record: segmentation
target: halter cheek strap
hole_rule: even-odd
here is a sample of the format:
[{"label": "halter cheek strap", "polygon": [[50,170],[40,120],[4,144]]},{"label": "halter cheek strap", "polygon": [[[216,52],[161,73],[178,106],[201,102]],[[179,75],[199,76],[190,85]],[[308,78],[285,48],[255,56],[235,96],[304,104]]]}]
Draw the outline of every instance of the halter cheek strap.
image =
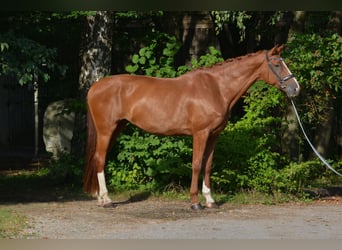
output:
[{"label": "halter cheek strap", "polygon": [[[268,51],[266,51],[266,59],[269,67],[273,73],[278,79],[281,85],[285,82],[291,79],[292,78],[296,77],[292,74],[289,75],[284,77],[280,77],[278,73],[275,70],[273,64],[272,64],[268,55]],[[271,58],[272,60],[276,60],[283,61],[283,59],[281,58]],[[286,86],[282,86],[280,87],[284,87]],[[285,66],[287,69],[286,65]]]}]

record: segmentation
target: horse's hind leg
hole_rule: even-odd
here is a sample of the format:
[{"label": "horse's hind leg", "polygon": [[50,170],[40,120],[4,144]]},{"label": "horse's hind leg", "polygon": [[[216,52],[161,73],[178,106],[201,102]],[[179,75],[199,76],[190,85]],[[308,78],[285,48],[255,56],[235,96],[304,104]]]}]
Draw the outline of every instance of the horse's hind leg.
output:
[{"label": "horse's hind leg", "polygon": [[105,163],[106,157],[107,152],[111,149],[117,137],[120,133],[125,127],[127,121],[119,121],[114,127],[114,129],[107,131],[114,131],[100,134],[99,132],[98,138],[95,157],[97,162],[97,175],[99,186],[99,191],[97,195],[98,201],[98,206],[108,207],[112,207],[112,201],[109,197],[105,179],[104,170]]},{"label": "horse's hind leg", "polygon": [[106,157],[107,150],[111,136],[111,134],[108,135],[98,134],[96,149],[96,151],[94,155],[94,159],[96,163],[97,175],[99,187],[99,190],[97,194],[98,204],[100,206],[105,206],[112,203],[112,202],[108,195],[108,192],[106,184],[104,172],[104,168]]},{"label": "horse's hind leg", "polygon": [[113,133],[110,141],[109,146],[107,150],[109,152],[112,148],[115,143],[116,140],[119,135],[124,129],[126,126],[127,122],[126,120],[122,120],[118,122],[116,127]]}]

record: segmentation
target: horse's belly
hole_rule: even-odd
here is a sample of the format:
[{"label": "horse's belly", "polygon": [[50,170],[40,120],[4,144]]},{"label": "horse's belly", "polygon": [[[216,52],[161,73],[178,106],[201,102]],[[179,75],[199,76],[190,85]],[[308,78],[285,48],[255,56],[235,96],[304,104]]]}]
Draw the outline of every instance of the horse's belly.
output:
[{"label": "horse's belly", "polygon": [[189,122],[185,119],[181,119],[181,117],[174,117],[158,115],[150,114],[146,114],[143,116],[135,116],[130,119],[131,123],[145,131],[150,133],[162,135],[191,135],[191,126],[189,126]]}]

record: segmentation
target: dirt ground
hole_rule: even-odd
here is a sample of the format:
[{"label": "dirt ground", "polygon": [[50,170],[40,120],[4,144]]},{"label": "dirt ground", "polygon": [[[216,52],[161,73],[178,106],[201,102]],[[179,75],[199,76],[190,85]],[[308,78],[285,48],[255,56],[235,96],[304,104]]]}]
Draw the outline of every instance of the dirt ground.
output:
[{"label": "dirt ground", "polygon": [[90,200],[59,202],[38,202],[1,205],[7,207],[20,214],[26,215],[29,226],[18,238],[43,239],[342,239],[342,197],[329,197],[309,204],[295,203],[280,205],[234,205],[227,203],[223,204],[217,209],[207,209],[200,211],[192,211],[189,207],[189,203],[185,201],[166,201],[151,197],[142,200],[127,202],[118,201],[116,207],[108,209],[97,207],[95,200]]},{"label": "dirt ground", "polygon": [[[106,209],[97,206],[96,200],[89,199],[83,195],[76,196],[72,192],[69,197],[67,192],[41,188],[35,193],[30,189],[31,183],[23,184],[19,187],[14,185],[15,181],[11,181],[9,186],[2,185],[0,204],[1,208],[7,208],[18,214],[26,215],[28,227],[17,236],[17,238],[32,239],[342,239],[342,190],[334,190],[330,193],[324,194],[324,198],[307,204],[301,203],[288,203],[280,205],[234,205],[228,202],[220,205],[218,209],[205,209],[201,211],[192,211],[188,201],[158,199],[150,196],[131,197],[128,201],[124,199],[116,201],[115,208]],[[1,174],[17,174],[12,169],[10,173],[2,168]],[[22,161],[18,166],[22,167]]]}]

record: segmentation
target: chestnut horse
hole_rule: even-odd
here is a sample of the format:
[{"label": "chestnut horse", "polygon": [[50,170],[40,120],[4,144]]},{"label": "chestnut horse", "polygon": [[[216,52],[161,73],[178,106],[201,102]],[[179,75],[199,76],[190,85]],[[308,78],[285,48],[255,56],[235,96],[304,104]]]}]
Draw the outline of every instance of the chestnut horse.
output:
[{"label": "chestnut horse", "polygon": [[219,133],[225,128],[231,109],[238,100],[255,81],[262,80],[282,90],[290,97],[298,96],[301,87],[280,56],[283,45],[266,50],[227,60],[211,67],[196,69],[176,78],[160,78],[135,75],[118,75],[102,78],[91,86],[87,95],[88,111],[88,131],[87,160],[84,181],[84,191],[97,195],[99,205],[105,207],[113,203],[108,195],[104,173],[106,155],[116,138],[128,122],[150,133],[161,135],[184,135],[193,136],[192,177],[190,191],[192,209],[200,209],[204,207],[199,203],[198,192],[198,181],[200,172],[203,171],[202,193],[206,200],[206,207],[217,207],[210,191],[210,174],[214,149]]}]

